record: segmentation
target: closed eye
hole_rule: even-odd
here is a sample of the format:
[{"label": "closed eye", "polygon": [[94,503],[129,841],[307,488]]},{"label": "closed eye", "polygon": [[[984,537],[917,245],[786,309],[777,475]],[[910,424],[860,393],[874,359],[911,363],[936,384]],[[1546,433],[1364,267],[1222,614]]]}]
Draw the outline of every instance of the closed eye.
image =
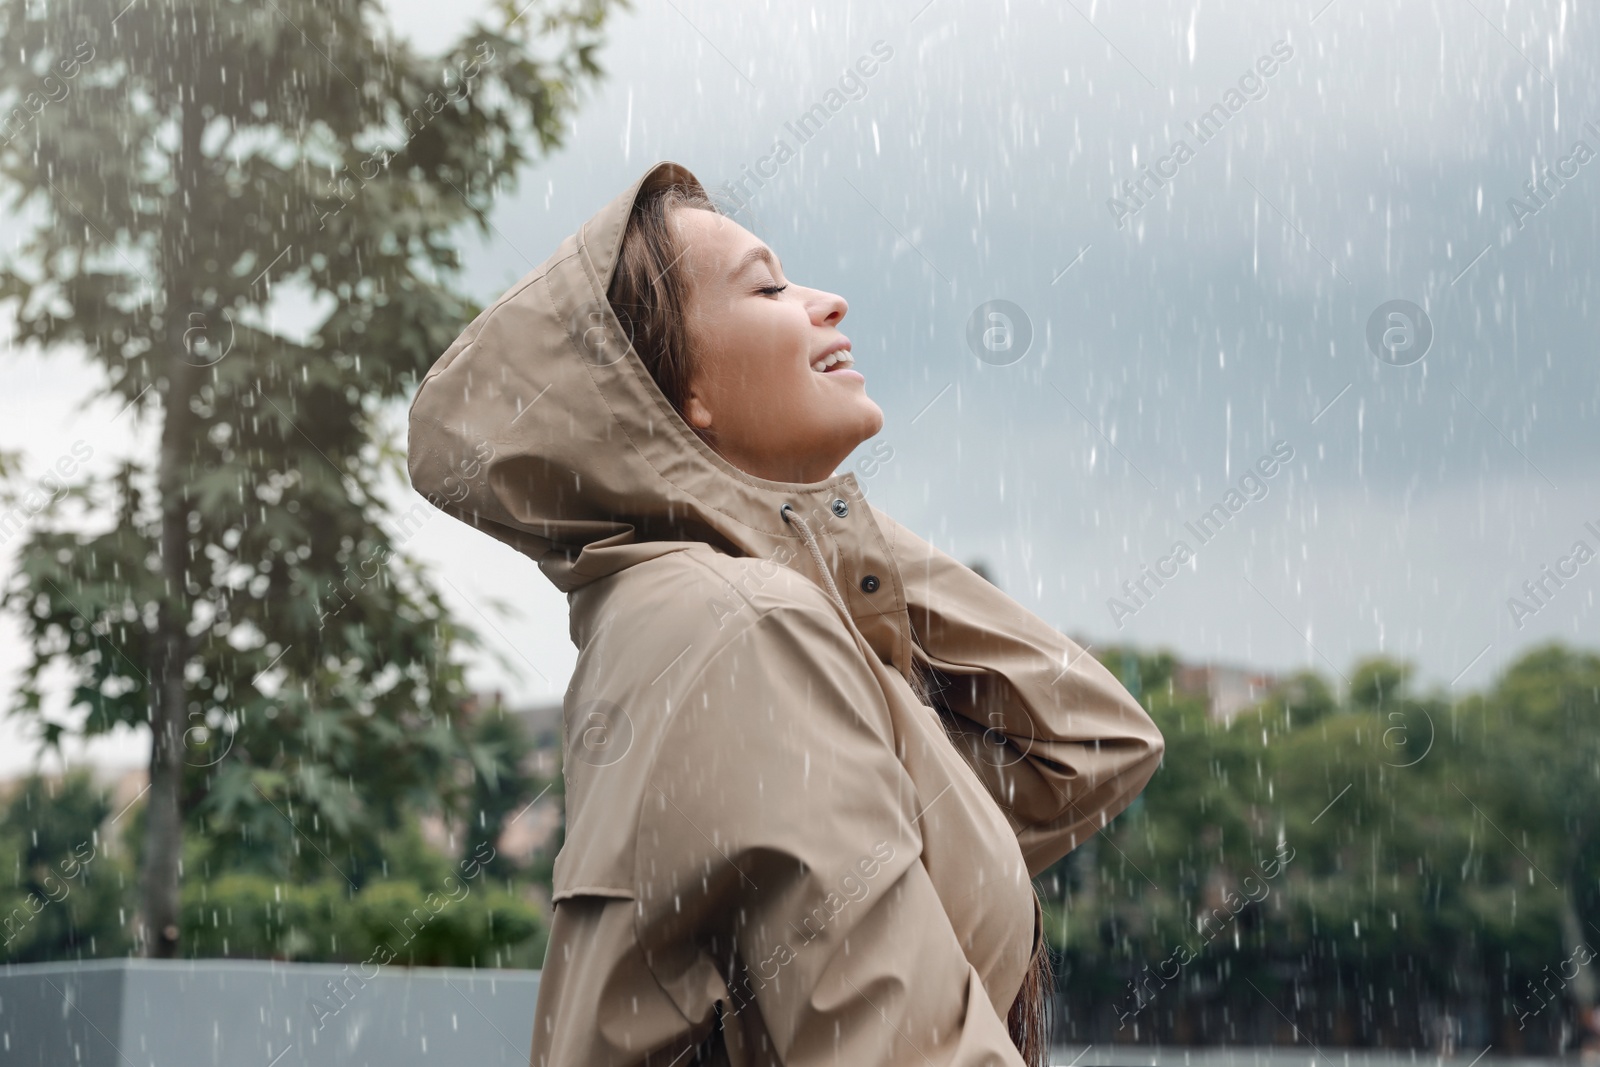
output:
[{"label": "closed eye", "polygon": [[762,287],[756,291],[766,295],[775,295],[785,290],[789,286],[787,284],[780,286],[776,286]]}]

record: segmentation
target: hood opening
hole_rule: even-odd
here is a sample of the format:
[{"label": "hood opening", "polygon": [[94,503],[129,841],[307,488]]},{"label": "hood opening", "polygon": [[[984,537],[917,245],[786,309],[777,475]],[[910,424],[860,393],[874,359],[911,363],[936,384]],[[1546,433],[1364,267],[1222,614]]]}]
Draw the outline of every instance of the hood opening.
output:
[{"label": "hood opening", "polygon": [[866,507],[853,473],[815,483],[783,483],[750,476],[718,455],[677,413],[628,341],[606,296],[634,202],[663,183],[681,182],[702,193],[705,189],[688,169],[672,161],[657,162],[558,245],[557,250],[480,313],[427,372],[409,408],[408,471],[413,485],[431,504],[533,558],[564,593],[653,556],[703,543],[734,555],[767,555],[777,542],[799,545],[800,534],[780,513],[785,502],[807,517],[826,541],[826,508],[837,498]]}]

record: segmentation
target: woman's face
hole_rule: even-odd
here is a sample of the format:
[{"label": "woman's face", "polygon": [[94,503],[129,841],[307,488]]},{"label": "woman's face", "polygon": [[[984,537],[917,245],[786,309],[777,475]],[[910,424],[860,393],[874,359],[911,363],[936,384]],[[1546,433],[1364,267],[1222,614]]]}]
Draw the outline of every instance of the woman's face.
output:
[{"label": "woman's face", "polygon": [[827,480],[855,447],[882,429],[884,413],[866,394],[864,377],[847,362],[823,373],[812,368],[829,350],[850,343],[837,327],[849,308],[842,296],[788,282],[775,255],[748,231],[728,217],[700,209],[682,208],[672,214],[682,253],[679,261],[689,279],[688,314],[694,366],[683,411],[691,426],[714,433],[716,450],[733,465],[754,476],[776,481],[810,483]]}]

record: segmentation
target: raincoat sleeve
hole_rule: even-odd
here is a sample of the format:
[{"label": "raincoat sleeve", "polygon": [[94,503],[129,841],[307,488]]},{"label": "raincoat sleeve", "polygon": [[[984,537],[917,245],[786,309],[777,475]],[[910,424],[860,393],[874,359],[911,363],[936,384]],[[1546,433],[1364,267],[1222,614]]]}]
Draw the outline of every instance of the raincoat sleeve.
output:
[{"label": "raincoat sleeve", "polygon": [[1083,648],[1013,600],[989,581],[874,508],[889,541],[905,585],[912,626],[929,663],[951,683],[936,699],[948,707],[969,761],[1014,825],[1031,877],[1036,875],[1083,842],[1131,804],[1155,772],[1164,751],[1164,739],[1154,722],[1116,678]]},{"label": "raincoat sleeve", "polygon": [[721,1023],[736,1063],[922,1065],[1024,1065],[1003,1021],[966,956],[922,861],[921,811],[931,798],[920,797],[897,755],[887,700],[860,642],[820,604],[767,608],[715,653],[676,702],[645,789],[637,855],[640,949],[687,1021],[702,1018],[707,996],[722,1002]]}]

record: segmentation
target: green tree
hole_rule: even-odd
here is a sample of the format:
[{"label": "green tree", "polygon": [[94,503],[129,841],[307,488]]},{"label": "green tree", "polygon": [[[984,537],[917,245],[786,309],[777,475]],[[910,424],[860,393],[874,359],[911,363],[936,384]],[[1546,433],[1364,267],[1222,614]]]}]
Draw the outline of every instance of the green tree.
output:
[{"label": "green tree", "polygon": [[1333,689],[1321,675],[1311,670],[1299,670],[1278,681],[1267,701],[1282,705],[1287,717],[1287,724],[1293,726],[1308,726],[1339,709],[1339,702]]},{"label": "green tree", "polygon": [[114,854],[105,831],[110,803],[85,772],[78,771],[56,780],[34,775],[23,780],[5,804],[0,829],[0,957],[8,962],[32,962],[119,954],[127,943],[121,909],[128,872],[121,858]]},{"label": "green tree", "polygon": [[[0,1],[0,182],[30,229],[14,261],[0,268],[0,305],[11,306],[18,343],[83,351],[105,374],[96,394],[158,427],[158,455],[124,461],[104,484],[81,478],[33,509],[51,520],[65,498],[90,505],[97,529],[42,528],[30,534],[3,602],[20,618],[32,652],[13,712],[33,718],[46,745],[66,728],[41,716],[43,670],[65,660],[86,735],[130,724],[152,730],[138,931],[144,953],[178,954],[181,833],[186,820],[300,878],[333,860],[370,867],[374,826],[392,825],[403,806],[432,804],[459,744],[452,713],[464,690],[454,651],[476,636],[453,623],[424,574],[399,548],[429,512],[419,503],[390,530],[380,524],[379,474],[403,470],[403,455],[373,432],[382,407],[407,393],[479,308],[447,284],[460,265],[454,236],[471,223],[486,231],[494,195],[529,159],[558,145],[579,82],[593,78],[607,0],[572,0],[564,7],[496,3],[497,29],[479,24],[435,58],[391,38],[378,0],[287,0],[262,6],[195,0],[129,5],[120,0]],[[299,335],[273,326],[280,290],[308,302],[315,322]],[[535,58],[532,40],[553,43],[554,58]]]},{"label": "green tree", "polygon": [[[519,811],[537,795],[541,787],[535,776],[524,768],[532,748],[518,719],[507,712],[502,701],[498,700],[473,714],[467,748],[473,774],[466,809],[466,824],[461,846],[463,859],[470,856],[481,843],[497,841],[508,817]],[[498,851],[486,865],[491,874],[504,877],[512,873],[512,863]]]},{"label": "green tree", "polygon": [[[1462,820],[1489,846],[1478,863],[1483,884],[1476,892],[1474,918],[1483,927],[1491,949],[1512,958],[1509,1011],[1529,1002],[1544,969],[1570,956],[1579,944],[1600,945],[1600,711],[1600,655],[1550,644],[1533,649],[1510,666],[1483,698],[1468,705],[1456,726],[1464,757],[1451,789],[1462,810]],[[1598,995],[1593,965],[1582,968],[1559,988],[1565,998],[1581,1008],[1593,1007]]]},{"label": "green tree", "polygon": [[538,783],[538,789],[542,790],[549,786],[548,796],[558,806],[560,816],[549,840],[536,850],[529,863],[526,875],[534,883],[542,887],[547,899],[553,891],[555,858],[565,843],[566,815],[565,780],[561,764],[564,751],[559,744],[556,748],[557,764],[548,779]]},{"label": "green tree", "polygon": [[1414,665],[1379,655],[1361,660],[1353,668],[1349,683],[1349,700],[1354,707],[1367,709],[1382,709],[1388,701],[1400,698],[1414,673]]},{"label": "green tree", "polygon": [[542,910],[509,890],[491,875],[484,857],[494,858],[493,848],[480,840],[468,856],[457,859],[439,854],[424,842],[413,823],[383,835],[384,867],[354,892],[338,876],[295,882],[237,870],[215,879],[196,879],[185,885],[183,911],[185,955],[192,957],[268,958],[317,962],[397,962],[409,966],[501,967],[513,965],[546,930]]},{"label": "green tree", "polygon": [[[1062,990],[1077,1018],[1101,1019],[1079,1036],[1087,1039],[1200,1041],[1238,1041],[1290,1029],[1317,1043],[1439,1043],[1445,1016],[1485,1020],[1484,1040],[1515,1049],[1558,1051],[1579,1010],[1596,1002],[1592,964],[1583,967],[1600,928],[1600,855],[1594,799],[1600,788],[1600,656],[1552,645],[1523,654],[1482,694],[1417,691],[1409,665],[1378,656],[1353,665],[1344,703],[1320,675],[1301,671],[1225,724],[1207,718],[1202,701],[1168,690],[1161,658],[1126,648],[1101,650],[1107,664],[1133,680],[1167,740],[1166,757],[1141,799],[1074,854],[1065,893],[1051,905],[1050,937],[1063,953],[1068,980]],[[1219,893],[1246,894],[1251,866],[1272,855],[1279,838],[1293,852],[1260,899],[1226,916],[1212,936]]]}]

